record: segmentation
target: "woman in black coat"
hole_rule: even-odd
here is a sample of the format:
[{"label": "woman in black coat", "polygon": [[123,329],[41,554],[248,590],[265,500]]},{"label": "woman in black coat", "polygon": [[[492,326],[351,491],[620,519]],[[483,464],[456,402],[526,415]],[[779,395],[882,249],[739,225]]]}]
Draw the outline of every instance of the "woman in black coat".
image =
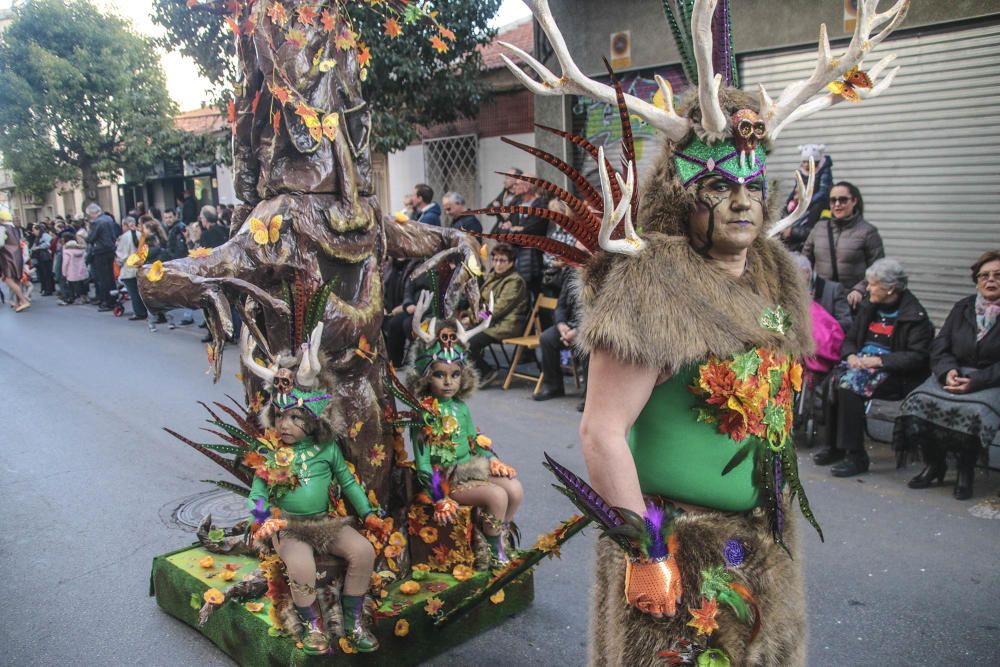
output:
[{"label": "woman in black coat", "polygon": [[827,447],[813,457],[817,465],[837,464],[831,468],[832,475],[840,477],[852,476],[868,471],[869,461],[864,445],[865,401],[871,398],[900,399],[921,383],[929,373],[929,352],[935,330],[922,305],[907,288],[908,278],[901,264],[896,259],[884,258],[875,262],[866,272],[868,295],[861,304],[856,318],[842,345],[841,351],[842,363],[834,371],[831,397],[826,406]]},{"label": "woman in black coat", "polygon": [[898,462],[902,465],[906,452],[920,447],[925,465],[924,469],[908,483],[911,488],[926,488],[937,482],[942,484],[947,467],[945,459],[949,450],[956,452],[958,473],[954,494],[960,501],[971,497],[975,462],[982,448],[989,446],[1000,430],[1000,249],[983,254],[971,267],[977,293],[956,303],[931,348],[932,376],[909,395],[902,405],[902,414],[897,421],[894,436]]}]

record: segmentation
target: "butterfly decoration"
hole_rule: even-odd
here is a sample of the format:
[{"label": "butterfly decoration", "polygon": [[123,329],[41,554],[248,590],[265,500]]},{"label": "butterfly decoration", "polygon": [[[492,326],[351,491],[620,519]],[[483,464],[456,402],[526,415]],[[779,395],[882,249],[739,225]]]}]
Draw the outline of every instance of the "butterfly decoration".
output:
[{"label": "butterfly decoration", "polygon": [[322,134],[332,142],[335,140],[338,133],[339,121],[339,113],[333,112],[324,116],[322,122]]},{"label": "butterfly decoration", "polygon": [[861,102],[861,98],[856,88],[870,89],[873,83],[867,73],[855,66],[846,72],[842,80],[834,81],[827,85],[827,89],[832,93],[839,96],[848,101],[857,103]]},{"label": "butterfly decoration", "polygon": [[255,242],[260,245],[264,245],[277,242],[283,221],[283,216],[279,214],[272,217],[269,224],[265,224],[261,219],[254,217],[250,219],[250,231]]},{"label": "butterfly decoration", "polygon": [[372,348],[365,336],[361,335],[358,346],[355,350],[356,355],[372,363],[378,355]]}]

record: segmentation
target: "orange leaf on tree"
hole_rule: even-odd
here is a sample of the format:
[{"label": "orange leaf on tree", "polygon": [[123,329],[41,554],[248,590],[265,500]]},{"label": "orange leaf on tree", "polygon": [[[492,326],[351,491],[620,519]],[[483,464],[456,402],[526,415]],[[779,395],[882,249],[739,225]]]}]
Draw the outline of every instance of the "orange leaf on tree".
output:
[{"label": "orange leaf on tree", "polygon": [[335,46],[337,51],[344,51],[352,49],[357,46],[356,39],[356,34],[346,27],[337,36]]},{"label": "orange leaf on tree", "polygon": [[370,62],[371,58],[370,48],[366,46],[358,51],[358,62],[359,66],[363,67],[367,66]]},{"label": "orange leaf on tree", "polygon": [[440,53],[446,53],[448,50],[448,46],[439,36],[434,36],[429,40],[433,48]]},{"label": "orange leaf on tree", "polygon": [[279,130],[281,117],[281,111],[276,111],[273,116],[273,129],[276,134]]},{"label": "orange leaf on tree", "polygon": [[275,98],[277,98],[281,104],[286,104],[290,97],[290,92],[285,87],[271,85],[270,89]]},{"label": "orange leaf on tree", "polygon": [[386,21],[384,25],[385,29],[385,34],[391,37],[395,38],[399,36],[402,31],[401,27],[398,22],[394,19],[391,18]]},{"label": "orange leaf on tree", "polygon": [[239,26],[237,23],[232,17],[225,17],[226,22],[235,35],[239,36],[240,32]]},{"label": "orange leaf on tree", "polygon": [[451,30],[442,26],[439,27],[439,32],[443,37],[452,41],[456,39],[455,33]]},{"label": "orange leaf on tree", "polygon": [[[304,103],[300,102],[296,108],[295,113],[301,117],[302,117],[304,121],[308,118],[313,118],[311,119],[317,120],[317,114],[316,110],[310,107]],[[316,124],[318,127],[318,122]]]},{"label": "orange leaf on tree", "polygon": [[315,9],[309,5],[303,5],[297,10],[298,16],[298,21],[304,25],[313,25],[315,22],[318,15]]},{"label": "orange leaf on tree", "polygon": [[262,90],[257,90],[257,91],[251,105],[251,113],[255,113],[258,106],[259,102],[262,92]]},{"label": "orange leaf on tree", "polygon": [[336,17],[328,11],[323,11],[320,20],[324,31],[329,32],[334,31],[336,24]]},{"label": "orange leaf on tree", "polygon": [[288,20],[287,13],[284,6],[279,2],[272,2],[268,8],[267,13],[272,22],[282,25],[286,24]]},{"label": "orange leaf on tree", "polygon": [[303,31],[297,28],[293,28],[288,31],[285,36],[287,42],[292,44],[297,48],[301,49],[306,44],[306,37]]}]

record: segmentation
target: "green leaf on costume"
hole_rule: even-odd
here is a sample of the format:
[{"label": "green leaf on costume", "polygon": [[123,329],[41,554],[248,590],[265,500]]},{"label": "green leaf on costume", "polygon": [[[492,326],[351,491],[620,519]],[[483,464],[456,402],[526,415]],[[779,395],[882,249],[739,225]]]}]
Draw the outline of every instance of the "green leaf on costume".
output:
[{"label": "green leaf on costume", "polygon": [[731,663],[726,653],[719,649],[708,649],[698,655],[696,663],[697,667],[730,667]]},{"label": "green leaf on costume", "polygon": [[722,565],[717,565],[701,571],[701,586],[700,590],[702,595],[711,600],[715,600],[722,592],[731,590],[728,583],[732,580],[732,575],[726,572]]},{"label": "green leaf on costume", "polygon": [[769,440],[772,429],[780,435],[778,436],[783,436],[786,422],[786,414],[783,407],[772,403],[767,403],[764,408],[764,415],[762,421],[768,428]]},{"label": "green leaf on costume", "polygon": [[783,335],[791,328],[791,317],[783,308],[780,304],[775,307],[767,309],[761,316],[758,323],[765,329]]},{"label": "green leaf on costume", "polygon": [[220,542],[225,536],[224,530],[216,528],[218,529],[213,529],[208,532],[208,539],[213,542]]},{"label": "green leaf on costume", "polygon": [[756,350],[751,350],[745,353],[735,355],[730,365],[740,381],[745,381],[756,374],[758,370],[762,360]]},{"label": "green leaf on costume", "polygon": [[769,373],[770,397],[774,398],[780,390],[782,383],[782,371],[778,368],[772,368]]},{"label": "green leaf on costume", "polygon": [[195,593],[192,593],[190,599],[190,604],[191,608],[196,610],[200,610],[202,606],[202,600],[201,596]]},{"label": "green leaf on costume", "polygon": [[697,408],[698,415],[696,420],[701,423],[713,424],[717,421],[715,416],[713,412],[709,410],[702,408]]}]

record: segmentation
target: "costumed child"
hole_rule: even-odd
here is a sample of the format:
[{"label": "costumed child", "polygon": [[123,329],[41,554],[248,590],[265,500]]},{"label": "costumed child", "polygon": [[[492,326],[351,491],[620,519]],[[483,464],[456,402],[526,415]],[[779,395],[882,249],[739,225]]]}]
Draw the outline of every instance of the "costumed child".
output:
[{"label": "costumed child", "polygon": [[272,417],[278,441],[259,453],[254,465],[255,475],[248,501],[254,520],[250,532],[255,544],[272,546],[285,565],[292,601],[304,625],[303,648],[307,654],[324,654],[331,644],[322,624],[323,613],[317,600],[317,555],[333,554],[347,562],[341,599],[345,637],[358,652],[373,652],[379,647],[364,615],[364,603],[376,556],[371,543],[354,527],[355,517],[331,515],[329,509],[338,496],[344,497],[371,532],[384,533],[386,527],[344,459],[329,417],[323,415],[333,396],[314,389],[320,366],[316,351],[323,326],[319,324],[311,337],[311,343],[303,346],[303,360],[294,376],[289,368],[265,369],[254,362],[246,329],[241,339],[241,351],[246,366],[270,384]]},{"label": "costumed child", "polygon": [[491,449],[489,439],[478,434],[465,400],[478,388],[478,375],[466,352],[467,340],[490,325],[489,315],[476,327],[467,331],[459,322],[449,320],[437,325],[436,319],[431,319],[426,332],[419,322],[430,304],[431,294],[425,290],[418,301],[412,328],[423,349],[417,350],[413,372],[407,379],[408,388],[437,418],[433,424],[410,428],[417,475],[434,500],[434,519],[440,526],[454,521],[460,504],[477,507],[482,518],[482,531],[489,546],[491,566],[502,566],[510,562],[507,552],[512,520],[524,497],[523,487],[516,477],[516,469],[502,462]]}]

